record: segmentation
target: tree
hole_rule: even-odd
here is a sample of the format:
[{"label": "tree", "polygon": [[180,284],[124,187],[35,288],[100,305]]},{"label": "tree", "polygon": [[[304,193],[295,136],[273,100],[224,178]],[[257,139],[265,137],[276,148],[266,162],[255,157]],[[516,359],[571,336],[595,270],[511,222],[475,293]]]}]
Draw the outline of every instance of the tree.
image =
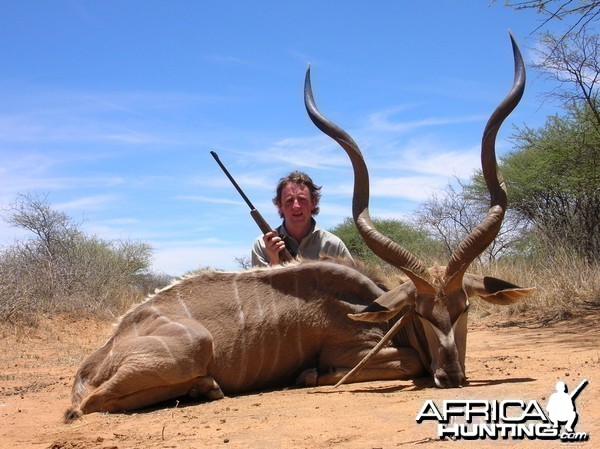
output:
[{"label": "tree", "polygon": [[118,312],[121,306],[138,295],[147,294],[143,287],[157,284],[149,281],[149,271],[152,249],[148,243],[131,241],[107,241],[95,236],[85,235],[80,228],[80,224],[73,221],[67,214],[51,209],[46,196],[28,195],[19,195],[17,201],[4,211],[4,220],[12,225],[31,232],[33,237],[16,242],[2,250],[0,254],[0,318],[6,319],[15,314],[28,315],[35,311],[51,312],[57,310],[73,310],[82,308],[91,311],[114,309]]},{"label": "tree", "polygon": [[12,226],[32,232],[36,237],[36,245],[41,245],[41,248],[46,254],[49,259],[53,259],[61,249],[64,249],[64,245],[81,234],[79,230],[80,224],[75,222],[64,213],[58,211],[52,210],[48,203],[47,196],[29,195],[19,194],[17,200],[6,209],[5,214],[5,221]]},{"label": "tree", "polygon": [[589,262],[598,261],[600,254],[600,214],[598,206],[600,202],[600,112],[598,92],[598,82],[600,78],[600,37],[590,31],[591,24],[600,18],[600,0],[533,0],[513,1],[507,0],[505,4],[517,9],[535,9],[547,17],[546,23],[551,20],[564,20],[570,23],[568,30],[558,37],[551,34],[542,35],[536,68],[559,84],[546,96],[560,99],[565,115],[549,117],[545,126],[537,130],[525,127],[517,131],[515,138],[517,149],[501,161],[509,187],[509,198],[513,206],[536,227],[538,237],[552,246],[562,244]]},{"label": "tree", "polygon": [[567,30],[563,36],[578,34],[585,31],[588,26],[599,19],[600,15],[600,0],[505,0],[505,4],[513,9],[520,10],[533,9],[546,18],[539,28],[552,21],[560,21],[567,24]]},{"label": "tree", "polygon": [[240,269],[245,270],[252,268],[252,264],[251,259],[249,256],[245,255],[243,256],[235,257],[235,260]]},{"label": "tree", "polygon": [[516,149],[502,158],[501,167],[507,180],[511,207],[518,211],[532,222],[551,244],[563,243],[590,261],[600,261],[600,161],[600,135],[597,131],[595,116],[585,103],[570,108],[564,117],[549,117],[544,127],[537,130],[526,127],[520,130],[514,137]]},{"label": "tree", "polygon": [[571,35],[561,39],[551,34],[544,34],[540,40],[541,46],[537,51],[539,61],[532,66],[544,73],[547,78],[558,82],[558,87],[547,94],[547,96],[559,99],[565,109],[577,104],[584,102],[588,107],[598,132],[600,132],[600,113],[597,95],[597,89],[600,78],[600,36],[596,34],[589,35],[584,32],[577,35]]},{"label": "tree", "polygon": [[[427,231],[420,229],[413,225],[399,220],[374,218],[373,222],[375,226],[380,232],[399,244],[420,258],[435,257],[442,251],[440,242],[430,236]],[[348,217],[342,223],[329,230],[334,234],[342,239],[353,257],[361,260],[367,264],[372,266],[381,264],[382,262],[366,245],[360,236],[352,219]]]},{"label": "tree", "polygon": [[[458,182],[458,188],[448,184],[442,195],[434,194],[417,209],[414,214],[418,225],[425,229],[438,240],[444,243],[445,258],[449,258],[452,253],[463,239],[479,224],[489,209],[489,194],[480,170],[468,183]],[[488,263],[514,251],[527,231],[527,222],[510,210],[508,209],[501,230],[493,241],[478,258],[481,262]]]},{"label": "tree", "polygon": [[[524,220],[529,225],[516,230],[527,238],[532,237],[537,242],[545,243],[550,250],[560,245],[591,262],[600,260],[600,161],[600,136],[597,131],[594,117],[586,103],[571,107],[564,117],[556,116],[548,117],[545,126],[538,129],[523,127],[512,137],[516,148],[501,158],[500,164],[508,189],[510,219]],[[479,172],[467,188],[474,195],[484,195],[486,188],[483,178]]]}]

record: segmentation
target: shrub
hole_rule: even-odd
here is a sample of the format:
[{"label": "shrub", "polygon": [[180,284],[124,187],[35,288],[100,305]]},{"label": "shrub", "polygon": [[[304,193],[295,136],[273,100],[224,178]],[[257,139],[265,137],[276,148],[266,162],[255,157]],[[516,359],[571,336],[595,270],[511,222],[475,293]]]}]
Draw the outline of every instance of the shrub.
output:
[{"label": "shrub", "polygon": [[132,303],[141,300],[149,291],[166,283],[165,275],[155,275],[149,271],[152,249],[148,243],[129,241],[107,241],[95,236],[85,235],[67,214],[50,209],[46,197],[22,195],[6,212],[6,221],[29,231],[35,236],[29,239],[15,242],[0,253],[0,318],[7,321],[35,319],[35,314],[61,312],[118,315]]}]

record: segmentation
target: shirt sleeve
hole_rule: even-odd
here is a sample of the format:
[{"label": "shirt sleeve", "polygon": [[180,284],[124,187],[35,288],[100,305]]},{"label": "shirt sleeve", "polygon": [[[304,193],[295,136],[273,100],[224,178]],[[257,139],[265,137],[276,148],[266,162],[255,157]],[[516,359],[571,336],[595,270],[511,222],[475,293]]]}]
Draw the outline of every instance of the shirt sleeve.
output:
[{"label": "shirt sleeve", "polygon": [[262,237],[258,237],[254,242],[251,255],[251,261],[253,267],[269,267],[269,260],[265,253],[265,247],[263,242]]},{"label": "shirt sleeve", "polygon": [[319,253],[332,257],[347,258],[353,260],[351,254],[341,239],[328,231],[321,230],[320,242],[320,246]]},{"label": "shirt sleeve", "polygon": [[339,257],[346,258],[353,260],[353,258],[350,252],[347,248],[345,244],[340,240],[338,248],[339,254],[338,258]]}]

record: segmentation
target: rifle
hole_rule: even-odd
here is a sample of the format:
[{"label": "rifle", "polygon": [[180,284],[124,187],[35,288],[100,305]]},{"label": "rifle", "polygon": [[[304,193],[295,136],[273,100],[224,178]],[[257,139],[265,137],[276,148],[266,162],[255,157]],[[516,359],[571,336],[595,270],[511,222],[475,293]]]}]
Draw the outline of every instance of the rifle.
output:
[{"label": "rifle", "polygon": [[[220,160],[216,152],[210,150],[210,153],[225,174],[249,207],[250,209],[250,214],[260,229],[263,234],[266,234],[273,231],[273,230],[252,203]],[[279,254],[280,260],[282,262],[292,261],[294,258],[286,235],[278,235],[284,242],[286,246]]]}]

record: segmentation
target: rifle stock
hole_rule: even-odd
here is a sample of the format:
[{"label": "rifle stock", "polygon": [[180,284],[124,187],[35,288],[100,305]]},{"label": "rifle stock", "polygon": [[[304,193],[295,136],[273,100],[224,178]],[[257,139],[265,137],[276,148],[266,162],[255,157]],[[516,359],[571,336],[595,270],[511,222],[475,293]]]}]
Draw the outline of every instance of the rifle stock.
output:
[{"label": "rifle stock", "polygon": [[252,217],[260,229],[263,234],[263,235],[273,231],[270,226],[262,216],[258,210],[256,209],[251,209],[250,213]]},{"label": "rifle stock", "polygon": [[[260,229],[263,235],[274,231],[262,216],[258,210],[254,208],[255,209],[251,209],[250,213],[252,217]],[[279,256],[281,262],[288,262],[293,260],[294,258],[291,254],[288,248],[288,244],[287,240],[284,236],[280,235],[286,246],[283,250],[280,251]]]}]

